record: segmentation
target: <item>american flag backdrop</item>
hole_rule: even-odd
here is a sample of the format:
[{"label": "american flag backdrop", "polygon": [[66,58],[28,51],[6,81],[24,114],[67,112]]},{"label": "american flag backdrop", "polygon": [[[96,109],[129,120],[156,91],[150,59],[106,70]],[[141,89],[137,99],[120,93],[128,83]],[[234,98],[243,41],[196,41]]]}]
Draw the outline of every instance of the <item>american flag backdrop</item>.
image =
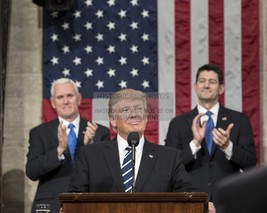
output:
[{"label": "american flag backdrop", "polygon": [[123,88],[132,88],[140,90],[148,94],[150,118],[145,136],[150,140],[163,145],[169,123],[171,118],[195,107],[197,98],[193,90],[193,86],[197,69],[205,63],[214,63],[218,65],[224,70],[226,91],[219,101],[227,107],[243,112],[249,116],[253,127],[259,162],[260,144],[260,110],[259,63],[259,0],[253,0],[92,0],[78,0],[74,9],[67,11],[52,11],[44,10],[43,15],[43,92],[42,117],[44,122],[57,117],[49,102],[51,84],[56,78],[65,77],[73,79],[76,83],[83,97],[80,109],[81,115],[85,118],[109,126],[107,111],[107,104],[108,98],[111,93]]}]

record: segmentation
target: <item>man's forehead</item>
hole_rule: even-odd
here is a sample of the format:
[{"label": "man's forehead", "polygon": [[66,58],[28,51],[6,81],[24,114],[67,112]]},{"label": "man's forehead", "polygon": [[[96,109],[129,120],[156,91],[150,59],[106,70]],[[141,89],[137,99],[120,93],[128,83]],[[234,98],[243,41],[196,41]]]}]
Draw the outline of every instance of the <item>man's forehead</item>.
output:
[{"label": "man's forehead", "polygon": [[66,96],[75,96],[76,95],[75,90],[56,90],[54,94],[55,97]]},{"label": "man's forehead", "polygon": [[204,70],[200,72],[199,75],[200,76],[207,75],[211,75],[218,76],[218,75],[215,71],[211,70]]},{"label": "man's forehead", "polygon": [[141,105],[143,104],[143,100],[142,99],[138,99],[124,98],[125,99],[121,99],[117,102],[116,106],[121,107],[127,107],[127,106],[129,107]]}]

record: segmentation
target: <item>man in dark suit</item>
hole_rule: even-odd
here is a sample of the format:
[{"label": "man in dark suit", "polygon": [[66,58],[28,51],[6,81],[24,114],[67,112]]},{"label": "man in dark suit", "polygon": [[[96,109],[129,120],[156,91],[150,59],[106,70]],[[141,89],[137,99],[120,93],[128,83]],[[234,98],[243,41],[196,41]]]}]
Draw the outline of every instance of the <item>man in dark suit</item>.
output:
[{"label": "man in dark suit", "polygon": [[[196,76],[196,80],[194,87],[196,93],[198,97],[198,104],[193,110],[177,116],[171,120],[165,141],[167,146],[173,147],[182,151],[183,155],[183,162],[187,171],[191,174],[197,185],[201,190],[207,192],[212,200],[212,196],[214,184],[223,178],[251,167],[255,166],[256,162],[256,153],[252,128],[248,117],[242,113],[226,108],[219,104],[219,96],[224,93],[223,74],[218,66],[211,64],[206,64],[199,68]],[[206,112],[211,111],[211,121],[214,126],[211,137],[211,146],[210,153],[206,143],[209,139],[205,139],[205,132],[209,117]]]},{"label": "man in dark suit", "polygon": [[[136,192],[159,192],[182,191],[196,191],[197,189],[194,185],[191,177],[185,170],[181,157],[181,152],[172,148],[150,143],[145,139],[144,134],[147,122],[147,112],[146,97],[142,92],[131,89],[125,89],[117,92],[112,95],[109,101],[109,117],[110,123],[117,135],[114,140],[91,144],[83,147],[81,149],[73,170],[73,174],[70,182],[69,191],[74,192],[127,192],[127,188],[125,188],[122,173],[123,159],[127,152],[128,143],[127,139],[130,132],[137,132],[140,137],[139,143],[136,148],[135,175],[131,180],[136,179]],[[128,191],[132,191],[132,185]]]},{"label": "man in dark suit", "polygon": [[257,213],[266,212],[267,208],[267,204],[266,200],[267,196],[267,186],[266,182],[267,178],[267,166],[263,166],[258,168],[255,168],[242,174],[237,174],[226,178],[218,182],[215,186],[213,199],[216,206],[216,213],[235,213],[239,212],[246,213],[250,213],[254,212]]},{"label": "man in dark suit", "polygon": [[58,200],[58,195],[63,192],[66,192],[69,184],[70,178],[72,172],[73,162],[68,145],[68,133],[71,131],[66,127],[71,123],[75,126],[74,131],[77,139],[74,141],[77,141],[74,151],[74,161],[75,161],[80,147],[86,144],[109,139],[110,137],[109,129],[93,122],[89,122],[81,118],[78,111],[78,107],[81,102],[81,96],[76,85],[72,80],[65,78],[57,79],[52,85],[51,90],[51,103],[53,107],[57,112],[58,118],[54,120],[42,124],[30,130],[29,139],[29,148],[27,156],[26,171],[27,177],[34,181],[39,181],[36,193],[32,207],[32,213],[35,213],[36,204],[50,204],[51,213],[58,213],[60,208],[60,203]]}]

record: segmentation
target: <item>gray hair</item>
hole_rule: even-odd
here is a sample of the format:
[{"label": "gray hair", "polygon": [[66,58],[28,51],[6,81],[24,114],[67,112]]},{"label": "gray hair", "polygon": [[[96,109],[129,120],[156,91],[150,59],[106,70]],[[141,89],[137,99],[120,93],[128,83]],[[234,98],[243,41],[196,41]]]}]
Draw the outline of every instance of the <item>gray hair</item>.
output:
[{"label": "gray hair", "polygon": [[68,83],[72,84],[76,93],[79,94],[79,91],[77,86],[74,81],[68,78],[60,78],[52,82],[52,85],[50,91],[51,97],[55,96],[54,95],[54,89],[56,85],[65,84],[63,83]]}]

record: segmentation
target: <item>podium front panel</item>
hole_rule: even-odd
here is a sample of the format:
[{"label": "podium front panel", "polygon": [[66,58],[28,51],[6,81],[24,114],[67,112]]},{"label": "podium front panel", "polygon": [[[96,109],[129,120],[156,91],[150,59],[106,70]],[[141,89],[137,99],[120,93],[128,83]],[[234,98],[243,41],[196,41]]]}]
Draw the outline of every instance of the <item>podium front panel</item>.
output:
[{"label": "podium front panel", "polygon": [[188,192],[180,193],[175,193],[169,192],[171,193],[62,193],[59,197],[60,203],[61,201],[63,207],[64,213],[166,213],[208,213],[208,196],[206,193],[198,192],[186,193]]}]

